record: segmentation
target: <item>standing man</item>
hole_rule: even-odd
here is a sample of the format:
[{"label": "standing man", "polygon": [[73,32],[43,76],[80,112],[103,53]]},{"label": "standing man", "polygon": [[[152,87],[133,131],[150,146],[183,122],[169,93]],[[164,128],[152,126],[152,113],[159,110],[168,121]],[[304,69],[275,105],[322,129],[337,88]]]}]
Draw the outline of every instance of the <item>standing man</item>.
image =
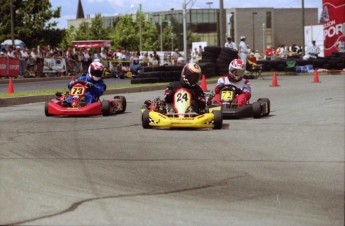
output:
[{"label": "standing man", "polygon": [[244,65],[244,69],[246,69],[247,58],[247,54],[249,54],[250,50],[248,48],[246,43],[245,42],[246,38],[245,36],[241,36],[240,39],[241,40],[239,46],[239,56],[242,61]]},{"label": "standing man", "polygon": [[225,42],[225,47],[228,48],[232,49],[236,51],[238,51],[238,49],[236,43],[232,41],[232,37],[228,37],[227,40],[226,44]]}]

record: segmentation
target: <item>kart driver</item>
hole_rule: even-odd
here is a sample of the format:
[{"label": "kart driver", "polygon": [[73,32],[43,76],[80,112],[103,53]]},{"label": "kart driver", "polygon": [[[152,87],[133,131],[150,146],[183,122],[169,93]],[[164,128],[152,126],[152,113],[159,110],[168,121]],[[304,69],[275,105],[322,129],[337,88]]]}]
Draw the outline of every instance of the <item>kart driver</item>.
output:
[{"label": "kart driver", "polygon": [[241,107],[245,105],[249,100],[251,96],[251,89],[250,85],[249,80],[243,78],[244,72],[245,72],[245,68],[242,60],[240,59],[235,59],[230,62],[229,67],[229,74],[218,79],[217,84],[215,88],[215,96],[213,100],[217,102],[220,106],[221,105],[220,98],[220,91],[227,85],[231,85],[236,86],[236,98],[238,105],[238,107]]},{"label": "kart driver", "polygon": [[[99,97],[103,95],[106,89],[106,85],[102,79],[103,74],[104,70],[104,66],[98,61],[95,61],[90,64],[88,69],[88,73],[79,77],[74,81],[71,81],[68,85],[68,89],[71,89],[75,83],[79,81],[83,81],[87,84],[84,85],[88,87],[88,88],[85,94],[85,104],[88,105],[97,101]],[[66,100],[66,103],[69,107],[72,101],[72,97],[69,96]]]},{"label": "kart driver", "polygon": [[200,79],[202,74],[201,69],[199,65],[195,63],[187,63],[182,70],[180,81],[176,81],[169,84],[165,91],[164,96],[164,101],[167,103],[172,103],[173,101],[173,96],[175,91],[180,88],[184,88],[191,92],[193,100],[192,101],[192,106],[194,111],[198,113],[203,110],[204,110],[206,106],[206,102],[204,93],[200,86],[196,83],[198,83]]}]

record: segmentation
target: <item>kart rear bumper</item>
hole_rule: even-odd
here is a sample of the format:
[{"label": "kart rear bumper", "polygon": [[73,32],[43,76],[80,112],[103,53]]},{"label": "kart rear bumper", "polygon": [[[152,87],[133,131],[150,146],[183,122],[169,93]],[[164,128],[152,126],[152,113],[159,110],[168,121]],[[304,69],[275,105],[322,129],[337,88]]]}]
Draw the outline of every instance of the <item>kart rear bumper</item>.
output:
[{"label": "kart rear bumper", "polygon": [[208,113],[194,117],[169,117],[164,115],[157,112],[151,111],[149,114],[151,120],[152,120],[149,125],[155,127],[161,127],[182,128],[213,128],[214,126],[212,122],[214,119],[214,114],[212,113]]},{"label": "kart rear bumper", "polygon": [[222,108],[223,118],[228,119],[236,119],[246,117],[251,117],[253,116],[253,112],[252,105],[250,104],[243,106],[239,108],[228,108],[223,106]]}]

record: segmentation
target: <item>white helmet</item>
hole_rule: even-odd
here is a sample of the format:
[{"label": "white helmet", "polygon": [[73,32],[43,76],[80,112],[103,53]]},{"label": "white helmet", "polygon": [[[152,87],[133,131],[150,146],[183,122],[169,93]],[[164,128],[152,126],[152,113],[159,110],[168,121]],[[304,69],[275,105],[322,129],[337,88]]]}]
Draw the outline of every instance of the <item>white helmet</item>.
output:
[{"label": "white helmet", "polygon": [[98,81],[102,79],[104,68],[103,64],[102,64],[99,62],[92,62],[89,67],[88,69],[88,73],[90,78],[95,81]]},{"label": "white helmet", "polygon": [[235,59],[231,61],[229,65],[229,77],[230,81],[235,82],[237,82],[241,80],[244,74],[245,70],[243,61],[240,59]]}]

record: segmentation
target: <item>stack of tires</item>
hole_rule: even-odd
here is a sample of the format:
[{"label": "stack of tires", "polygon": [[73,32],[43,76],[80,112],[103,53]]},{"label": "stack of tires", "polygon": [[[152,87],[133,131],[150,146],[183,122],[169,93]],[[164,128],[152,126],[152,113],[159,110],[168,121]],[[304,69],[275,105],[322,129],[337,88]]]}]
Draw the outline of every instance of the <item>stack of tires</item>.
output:
[{"label": "stack of tires", "polygon": [[200,66],[202,70],[203,75],[207,78],[215,76],[219,76],[217,75],[219,74],[216,62],[219,54],[221,50],[221,47],[213,46],[206,46],[205,48],[204,46],[204,50],[202,53],[202,58],[198,63]]},{"label": "stack of tires", "polygon": [[222,48],[219,54],[216,62],[217,64],[218,71],[220,76],[223,75],[227,75],[229,72],[229,65],[231,61],[238,58],[238,51],[232,50],[234,49],[227,48],[223,47],[225,48]]},{"label": "stack of tires", "polygon": [[135,78],[131,78],[131,84],[151,83],[166,82],[178,81],[180,79],[181,73],[183,66],[175,66],[166,65],[162,66],[154,66],[144,67],[140,70]]},{"label": "stack of tires", "polygon": [[238,52],[229,48],[214,46],[207,46],[204,48],[204,52],[202,52],[202,59],[199,63],[206,77],[219,76],[219,75],[228,74],[228,68],[229,64],[233,59],[237,59],[238,57]]}]

